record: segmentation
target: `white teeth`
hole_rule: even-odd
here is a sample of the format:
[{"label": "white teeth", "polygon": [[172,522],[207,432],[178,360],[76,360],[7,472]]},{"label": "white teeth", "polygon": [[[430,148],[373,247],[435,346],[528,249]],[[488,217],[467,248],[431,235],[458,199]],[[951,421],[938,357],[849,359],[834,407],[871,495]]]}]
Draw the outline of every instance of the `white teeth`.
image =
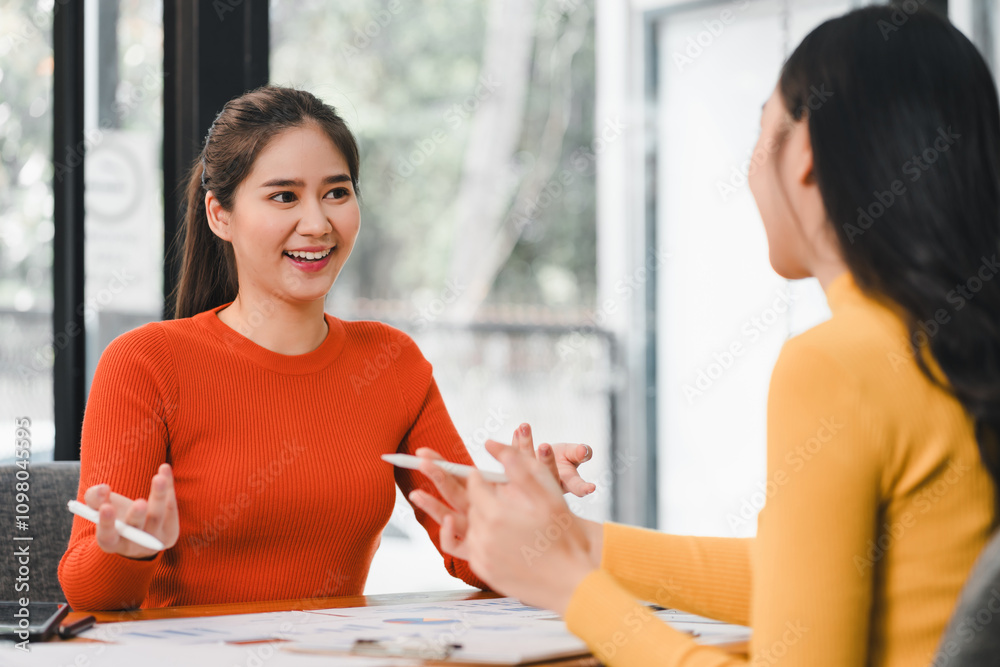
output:
[{"label": "white teeth", "polygon": [[284,253],[290,256],[301,259],[312,260],[321,259],[327,256],[332,251],[332,247],[320,252],[287,251]]}]

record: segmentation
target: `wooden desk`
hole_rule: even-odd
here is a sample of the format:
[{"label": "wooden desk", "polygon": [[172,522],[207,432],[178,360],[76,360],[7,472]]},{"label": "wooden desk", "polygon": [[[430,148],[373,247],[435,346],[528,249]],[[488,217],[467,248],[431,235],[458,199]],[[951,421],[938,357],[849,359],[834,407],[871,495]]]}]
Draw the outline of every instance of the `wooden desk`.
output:
[{"label": "wooden desk", "polygon": [[[70,623],[90,614],[95,616],[98,623],[177,618],[204,617],[248,613],[308,610],[353,607],[380,606],[424,602],[429,603],[462,600],[490,599],[501,597],[496,594],[477,591],[448,591],[444,592],[410,593],[366,596],[331,597],[259,602],[252,602],[170,607],[166,608],[109,612],[105,611],[92,612],[76,611],[70,613],[64,623]],[[548,665],[562,667],[595,667],[601,664],[594,658],[588,657],[535,664],[541,667]],[[730,652],[745,654],[747,649],[745,643],[726,647]],[[439,663],[425,661],[425,665],[448,665],[455,667],[456,663]],[[89,641],[81,639],[72,639],[71,641]]]}]

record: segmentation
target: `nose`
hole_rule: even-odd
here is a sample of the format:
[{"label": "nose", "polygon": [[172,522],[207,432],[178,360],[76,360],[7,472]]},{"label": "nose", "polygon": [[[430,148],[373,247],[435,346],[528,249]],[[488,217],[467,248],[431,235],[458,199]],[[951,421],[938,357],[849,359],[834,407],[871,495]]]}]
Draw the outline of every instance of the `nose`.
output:
[{"label": "nose", "polygon": [[332,231],[333,226],[322,206],[320,202],[314,199],[310,199],[305,202],[301,216],[296,227],[296,231],[303,236],[311,236],[316,237],[323,236]]}]

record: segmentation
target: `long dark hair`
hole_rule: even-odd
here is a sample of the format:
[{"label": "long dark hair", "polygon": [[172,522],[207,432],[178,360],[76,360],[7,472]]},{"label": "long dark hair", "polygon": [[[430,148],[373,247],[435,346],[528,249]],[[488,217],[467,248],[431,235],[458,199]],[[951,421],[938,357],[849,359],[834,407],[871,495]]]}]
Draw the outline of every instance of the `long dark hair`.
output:
[{"label": "long dark hair", "polygon": [[236,264],[231,244],[217,237],[209,227],[205,206],[206,191],[212,191],[224,209],[232,210],[236,190],[250,172],[258,156],[272,138],[286,130],[314,121],[345,157],[355,192],[358,191],[359,153],[355,138],[336,110],[308,92],[275,86],[264,86],[228,102],[213,122],[200,155],[191,169],[187,180],[185,221],[178,242],[184,246],[180,274],[175,294],[174,318],[188,317],[234,300],[238,290]]},{"label": "long dark hair", "polygon": [[973,417],[981,457],[995,483],[1000,484],[1000,452],[996,441],[1000,428],[1000,279],[997,255],[1000,250],[1000,117],[996,88],[989,69],[975,46],[949,23],[924,10],[909,13],[897,7],[867,7],[826,22],[812,31],[794,51],[781,70],[779,88],[788,112],[797,120],[807,116],[818,188],[849,268],[862,290],[891,299],[907,313],[911,350],[926,376],[937,382],[921,350],[928,349],[946,377],[946,385]]}]

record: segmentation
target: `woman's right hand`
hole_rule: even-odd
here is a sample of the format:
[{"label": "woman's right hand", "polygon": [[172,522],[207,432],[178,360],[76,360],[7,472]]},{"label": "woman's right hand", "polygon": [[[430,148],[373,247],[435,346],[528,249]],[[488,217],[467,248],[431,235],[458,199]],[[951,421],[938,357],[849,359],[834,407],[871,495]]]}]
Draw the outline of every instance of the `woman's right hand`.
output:
[{"label": "woman's right hand", "polygon": [[169,549],[175,544],[179,536],[179,521],[171,466],[164,462],[152,479],[148,501],[142,498],[134,500],[111,491],[107,484],[100,484],[89,487],[83,496],[85,504],[100,513],[96,534],[97,545],[104,551],[135,559],[149,559],[159,552],[136,544],[120,536],[114,527],[116,518],[157,538]]}]

